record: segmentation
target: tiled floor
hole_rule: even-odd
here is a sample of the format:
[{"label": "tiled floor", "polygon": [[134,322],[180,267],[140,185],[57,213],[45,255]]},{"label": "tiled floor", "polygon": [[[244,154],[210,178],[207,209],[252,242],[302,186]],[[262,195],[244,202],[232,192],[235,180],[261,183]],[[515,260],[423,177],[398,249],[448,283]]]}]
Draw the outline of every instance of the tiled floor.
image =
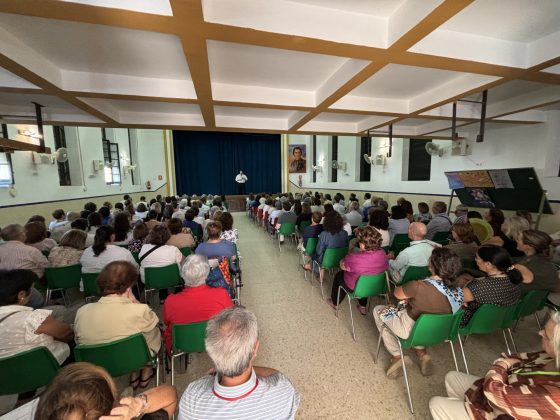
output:
[{"label": "tiled floor", "polygon": [[[389,356],[382,347],[378,365],[372,363],[378,336],[371,314],[364,317],[355,312],[357,342],[352,341],[348,304],[344,300],[338,320],[328,305],[322,300],[318,285],[312,286],[297,268],[298,256],[293,245],[285,245],[280,253],[276,242],[270,241],[265,233],[250,222],[243,213],[235,213],[235,226],[239,231],[244,285],[241,296],[242,304],[254,311],[258,317],[261,345],[256,364],[277,368],[290,378],[301,396],[301,403],[298,413],[299,419],[335,419],[412,418],[429,419],[428,401],[431,396],[444,394],[444,373],[454,368],[449,345],[444,344],[428,349],[435,363],[434,376],[424,378],[416,365],[410,372],[411,386],[416,415],[410,415],[403,377],[391,381],[384,376]],[[482,375],[491,363],[505,348],[502,335],[498,333],[489,336],[468,338],[466,351],[471,373]],[[522,321],[514,334],[520,351],[535,350],[541,348],[535,320],[529,317]],[[206,354],[192,355],[187,373],[176,375],[176,384],[180,396],[190,381],[204,374],[212,365]]]}]

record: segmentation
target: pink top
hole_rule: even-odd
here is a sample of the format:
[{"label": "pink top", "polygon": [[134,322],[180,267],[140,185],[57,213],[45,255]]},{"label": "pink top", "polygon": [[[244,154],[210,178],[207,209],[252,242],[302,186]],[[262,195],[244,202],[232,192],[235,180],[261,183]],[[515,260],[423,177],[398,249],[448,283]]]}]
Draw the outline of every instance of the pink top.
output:
[{"label": "pink top", "polygon": [[349,253],[343,260],[345,268],[344,275],[344,281],[347,287],[354,290],[358,277],[364,274],[377,274],[386,271],[388,267],[388,261],[385,253],[382,249],[380,250],[364,251]]}]

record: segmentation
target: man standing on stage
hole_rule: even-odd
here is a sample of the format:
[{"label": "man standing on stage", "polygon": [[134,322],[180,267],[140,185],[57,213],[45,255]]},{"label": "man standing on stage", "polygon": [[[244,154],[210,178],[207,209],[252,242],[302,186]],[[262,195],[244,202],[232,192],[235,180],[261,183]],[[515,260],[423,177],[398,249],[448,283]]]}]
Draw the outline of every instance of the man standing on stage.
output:
[{"label": "man standing on stage", "polygon": [[237,190],[239,195],[245,195],[245,185],[248,179],[246,175],[241,170],[237,176],[236,175],[235,181],[237,184]]}]

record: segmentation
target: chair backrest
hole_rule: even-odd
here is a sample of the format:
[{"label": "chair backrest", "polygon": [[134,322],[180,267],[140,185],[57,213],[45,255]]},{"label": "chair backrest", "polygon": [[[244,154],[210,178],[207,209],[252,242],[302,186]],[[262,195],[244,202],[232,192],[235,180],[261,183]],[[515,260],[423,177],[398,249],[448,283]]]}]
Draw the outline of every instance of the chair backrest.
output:
[{"label": "chair backrest", "polygon": [[100,296],[99,288],[97,282],[97,278],[100,273],[82,273],[82,279],[84,291],[86,297],[96,296]]},{"label": "chair backrest", "polygon": [[278,232],[279,234],[286,235],[290,235],[294,233],[295,233],[296,227],[295,223],[282,223]]},{"label": "chair backrest", "polygon": [[409,348],[413,346],[431,346],[442,342],[446,340],[453,340],[457,335],[458,327],[464,311],[460,310],[453,314],[422,314],[417,320],[407,340],[401,339],[401,345],[405,348]]},{"label": "chair backrest", "polygon": [[503,326],[506,322],[508,314],[511,314],[516,305],[508,306],[500,306],[488,304],[482,304],[475,312],[467,324],[462,328],[459,331],[461,335],[480,334],[487,334],[503,328]]},{"label": "chair backrest", "polygon": [[116,377],[139,370],[147,364],[152,358],[150,351],[142,334],[138,333],[131,336],[111,342],[102,344],[86,345],[79,345],[74,348],[74,353],[76,361],[88,362],[106,369],[112,377]]},{"label": "chair backrest", "polygon": [[40,346],[17,354],[6,357],[0,359],[0,395],[6,395],[17,394],[34,390],[50,383],[57,373],[59,366],[57,361],[49,350],[45,346]]},{"label": "chair backrest", "polygon": [[386,271],[382,273],[374,274],[364,274],[360,276],[357,280],[355,288],[353,293],[356,298],[363,298],[375,296],[388,293],[388,287],[386,275]]},{"label": "chair backrest", "polygon": [[385,254],[388,254],[390,250],[391,247],[389,246],[385,246],[381,248],[384,250]]},{"label": "chair backrest", "polygon": [[477,269],[477,265],[475,260],[462,260],[462,265],[463,269]]},{"label": "chair backrest", "polygon": [[51,289],[68,288],[79,287],[81,278],[81,264],[76,264],[74,265],[55,267],[49,267],[45,268],[45,276],[47,280],[48,287]]},{"label": "chair backrest", "polygon": [[544,307],[549,292],[545,290],[532,290],[525,294],[517,306],[517,308],[514,315],[514,319],[518,319],[533,314]]},{"label": "chair backrest", "polygon": [[308,238],[307,243],[305,249],[305,253],[308,255],[313,255],[315,252],[318,242],[318,238]]},{"label": "chair backrest", "polygon": [[449,242],[449,232],[447,231],[443,231],[441,232],[436,232],[433,237],[432,241],[443,245],[447,245]]},{"label": "chair backrest", "polygon": [[185,256],[185,257],[191,254],[192,252],[191,248],[187,247],[184,247],[179,249],[183,256]]},{"label": "chair backrest", "polygon": [[146,288],[163,289],[173,287],[179,285],[181,280],[178,264],[171,264],[171,265],[160,267],[145,267],[145,282]]},{"label": "chair backrest", "polygon": [[394,253],[397,254],[399,253],[410,245],[410,238],[409,238],[407,233],[404,233],[400,234],[395,234],[391,247]]},{"label": "chair backrest", "polygon": [[326,269],[338,267],[341,260],[347,255],[348,251],[348,247],[332,248],[326,248],[321,265],[321,267]]},{"label": "chair backrest", "polygon": [[403,276],[402,280],[400,284],[405,284],[410,281],[422,279],[429,277],[431,274],[427,266],[409,266],[405,272]]},{"label": "chair backrest", "polygon": [[186,353],[193,353],[206,351],[205,350],[206,326],[208,321],[201,321],[203,322],[198,322],[186,324],[173,324],[172,329],[172,345],[173,353],[185,352]]}]

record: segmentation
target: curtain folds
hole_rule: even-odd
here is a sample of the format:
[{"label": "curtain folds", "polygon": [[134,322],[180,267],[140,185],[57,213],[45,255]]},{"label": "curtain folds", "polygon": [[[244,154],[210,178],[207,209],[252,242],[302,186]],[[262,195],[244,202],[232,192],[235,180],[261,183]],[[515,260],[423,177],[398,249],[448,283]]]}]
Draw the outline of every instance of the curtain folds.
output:
[{"label": "curtain folds", "polygon": [[198,132],[173,130],[173,139],[177,190],[178,194],[237,194],[235,177],[241,169],[248,177],[246,192],[279,192],[281,188],[281,139],[279,134],[257,134],[214,132]]}]

